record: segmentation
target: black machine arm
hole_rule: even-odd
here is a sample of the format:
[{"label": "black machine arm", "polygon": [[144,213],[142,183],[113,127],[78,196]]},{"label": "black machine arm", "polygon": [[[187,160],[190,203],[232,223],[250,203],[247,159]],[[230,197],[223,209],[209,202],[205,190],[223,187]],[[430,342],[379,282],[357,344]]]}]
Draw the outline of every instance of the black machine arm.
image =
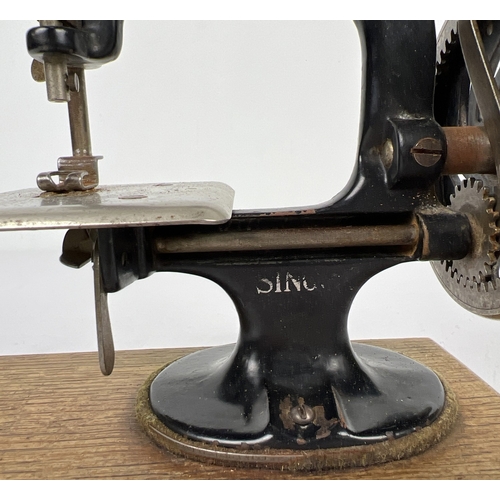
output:
[{"label": "black machine arm", "polygon": [[[470,243],[468,218],[443,208],[436,195],[435,184],[443,169],[446,157],[446,138],[443,129],[434,119],[433,110],[436,41],[433,22],[368,21],[357,23],[363,49],[363,96],[358,161],[348,186],[328,203],[309,207],[297,207],[270,212],[260,211],[235,211],[231,221],[222,226],[127,229],[112,229],[100,232],[100,245],[103,258],[104,286],[108,292],[115,292],[135,278],[145,277],[156,270],[154,264],[160,255],[170,261],[205,258],[222,259],[230,258],[239,259],[243,255],[318,255],[342,253],[369,255],[389,255],[409,259],[449,259],[462,257],[468,252]],[[418,145],[426,142],[434,143],[440,154],[424,149],[419,153]],[[126,265],[121,265],[123,252],[127,254]],[[404,59],[395,47],[404,47]],[[405,233],[406,239],[398,238],[398,232]],[[353,235],[356,230],[362,239]]]}]

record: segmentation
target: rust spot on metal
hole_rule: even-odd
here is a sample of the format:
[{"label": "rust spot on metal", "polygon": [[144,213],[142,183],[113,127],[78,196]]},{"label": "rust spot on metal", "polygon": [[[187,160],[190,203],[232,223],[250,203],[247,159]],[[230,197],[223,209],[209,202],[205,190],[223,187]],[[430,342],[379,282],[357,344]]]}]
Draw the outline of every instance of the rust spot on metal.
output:
[{"label": "rust spot on metal", "polygon": [[292,419],[290,414],[290,410],[291,410],[293,406],[290,395],[286,397],[279,403],[280,415],[279,415],[285,429],[288,430],[295,430],[295,424]]},{"label": "rust spot on metal", "polygon": [[322,431],[318,430],[315,436],[317,440],[320,440],[326,438],[331,435],[331,431],[330,430]]},{"label": "rust spot on metal", "polygon": [[347,424],[344,418],[343,417],[339,417],[339,424],[343,429],[347,429]]},{"label": "rust spot on metal", "polygon": [[388,431],[385,433],[388,439],[389,440],[393,440],[395,439],[394,432],[392,431]]},{"label": "rust spot on metal", "polygon": [[285,216],[306,215],[315,215],[316,213],[316,209],[310,208],[309,209],[291,210],[276,211],[272,212],[259,214],[259,215],[264,216]]},{"label": "rust spot on metal", "polygon": [[331,434],[331,429],[337,425],[341,422],[337,418],[327,419],[325,415],[325,410],[323,406],[316,406],[312,408],[314,409],[316,417],[312,423],[320,428],[316,431],[316,439],[318,440],[323,439],[327,437]]},{"label": "rust spot on metal", "polygon": [[[314,419],[309,424],[318,428],[315,434],[315,438],[318,440],[326,438],[331,434],[331,430],[340,422],[338,418],[327,419],[325,415],[325,407],[318,405],[311,408],[314,413]],[[284,428],[290,431],[297,431],[300,429],[300,425],[293,420],[292,410],[298,406],[307,406],[303,397],[296,398],[298,405],[293,405],[291,396],[287,396],[284,400],[281,401],[279,406],[280,412],[280,418],[283,423]],[[305,444],[305,440],[299,435],[297,439],[297,444]]]}]

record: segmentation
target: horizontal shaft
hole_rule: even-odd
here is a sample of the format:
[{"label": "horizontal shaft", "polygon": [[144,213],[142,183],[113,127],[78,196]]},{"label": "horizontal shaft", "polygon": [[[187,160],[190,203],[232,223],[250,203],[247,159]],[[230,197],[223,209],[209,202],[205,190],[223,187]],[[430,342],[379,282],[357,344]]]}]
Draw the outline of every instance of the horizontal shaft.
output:
[{"label": "horizontal shaft", "polygon": [[235,231],[207,233],[193,233],[181,236],[176,235],[166,238],[159,238],[155,240],[155,248],[158,253],[192,253],[254,251],[275,250],[338,248],[347,247],[392,246],[414,246],[418,243],[419,235],[419,229],[416,223],[403,225],[355,226],[312,228],[266,229],[258,229],[250,231]]},{"label": "horizontal shaft", "polygon": [[447,154],[443,169],[443,174],[447,175],[468,174],[495,174],[496,170],[491,147],[490,142],[483,127],[471,126],[464,127],[444,127],[447,144]]}]

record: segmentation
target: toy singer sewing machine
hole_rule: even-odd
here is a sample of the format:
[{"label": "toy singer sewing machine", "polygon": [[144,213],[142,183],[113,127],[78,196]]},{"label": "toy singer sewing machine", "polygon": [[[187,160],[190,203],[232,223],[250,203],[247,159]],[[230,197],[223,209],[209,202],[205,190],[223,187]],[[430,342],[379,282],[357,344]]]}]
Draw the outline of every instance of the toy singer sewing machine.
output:
[{"label": "toy singer sewing machine", "polygon": [[431,261],[438,279],[457,303],[475,314],[494,317],[500,315],[499,253],[496,201],[500,160],[500,100],[494,74],[500,58],[500,22],[449,21],[439,36],[437,70],[434,22],[371,21],[357,23],[363,54],[363,88],[358,160],[346,189],[329,202],[319,205],[275,210],[232,211],[233,190],[223,183],[170,183],[166,172],[165,183],[111,186],[99,186],[98,157],[92,153],[85,90],[85,71],[118,58],[122,41],[121,21],[42,21],[27,34],[28,51],[33,58],[32,77],[45,82],[49,101],[68,102],[73,156],[59,158],[56,169],[38,174],[38,187],[0,195],[0,230],[66,229],[61,262],[76,269],[93,261],[99,357],[102,373],[109,375],[115,359],[106,296],[156,272],[180,272],[206,277],[221,286],[233,300],[242,326],[237,344],[202,350],[173,362],[152,375],[138,396],[137,415],[145,431],[155,442],[176,453],[216,463],[300,469],[315,469],[382,462],[421,452],[440,440],[452,427],[458,410],[451,387],[430,369],[396,352],[348,341],[347,320],[352,301],[367,279],[394,265],[417,260]]}]

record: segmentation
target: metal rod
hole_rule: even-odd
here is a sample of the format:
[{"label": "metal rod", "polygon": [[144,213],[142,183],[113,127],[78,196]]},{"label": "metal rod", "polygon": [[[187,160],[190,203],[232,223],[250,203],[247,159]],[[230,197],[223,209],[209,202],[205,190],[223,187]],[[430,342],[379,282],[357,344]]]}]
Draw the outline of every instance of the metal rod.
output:
[{"label": "metal rod", "polygon": [[495,164],[488,135],[483,127],[471,126],[463,127],[444,127],[447,144],[447,154],[443,169],[443,174],[447,175],[468,174],[496,174]]},{"label": "metal rod", "polygon": [[70,98],[70,94],[68,90],[66,81],[67,75],[67,67],[65,58],[56,54],[57,55],[46,55],[44,62],[44,76],[46,83],[47,95],[48,101],[58,103],[65,102],[69,102]]},{"label": "metal rod", "polygon": [[71,99],[68,103],[68,107],[70,126],[72,146],[74,156],[92,156],[90,130],[86,97],[86,89],[84,68],[69,68],[70,73],[69,77],[73,79],[73,88],[70,95]]},{"label": "metal rod", "polygon": [[[43,75],[43,79],[37,80],[46,82],[47,97],[49,101],[58,103],[65,102],[69,102],[70,96],[66,81],[67,75],[67,60],[63,55],[54,53],[55,54],[45,54],[43,64],[44,68]],[[62,26],[62,22],[58,20],[39,20],[40,26],[49,26],[51,27]]]},{"label": "metal rod", "polygon": [[155,239],[155,248],[158,253],[192,253],[250,251],[269,250],[312,249],[352,247],[383,246],[414,246],[418,243],[419,231],[417,223],[402,225],[372,226],[356,226],[317,228],[265,229],[246,232],[206,233],[194,233],[186,235]]}]

